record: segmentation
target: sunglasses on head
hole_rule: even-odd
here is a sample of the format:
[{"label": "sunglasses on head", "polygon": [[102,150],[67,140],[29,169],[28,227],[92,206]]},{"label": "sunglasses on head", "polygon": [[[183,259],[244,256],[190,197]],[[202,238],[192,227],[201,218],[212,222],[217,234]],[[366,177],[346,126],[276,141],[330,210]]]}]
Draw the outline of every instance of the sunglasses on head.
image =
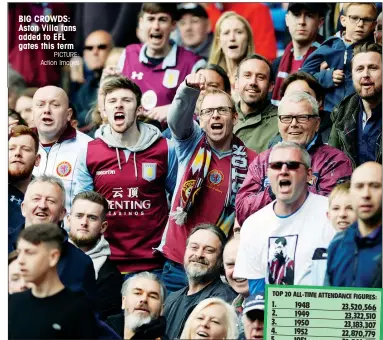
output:
[{"label": "sunglasses on head", "polygon": [[306,166],[304,163],[295,161],[290,161],[286,162],[270,162],[268,167],[274,170],[281,170],[284,164],[288,169],[289,170],[297,170],[302,164],[305,168]]},{"label": "sunglasses on head", "polygon": [[92,51],[95,48],[100,50],[104,50],[108,48],[108,45],[106,44],[101,44],[99,45],[88,45],[84,46],[84,50]]}]

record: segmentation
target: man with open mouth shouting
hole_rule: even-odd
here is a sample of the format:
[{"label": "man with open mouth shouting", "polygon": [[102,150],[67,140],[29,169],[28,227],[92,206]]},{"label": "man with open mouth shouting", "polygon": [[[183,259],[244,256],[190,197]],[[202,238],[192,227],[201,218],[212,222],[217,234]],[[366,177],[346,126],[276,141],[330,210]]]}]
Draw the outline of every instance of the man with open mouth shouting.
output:
[{"label": "man with open mouth shouting", "polygon": [[117,266],[121,273],[126,274],[125,279],[137,272],[148,271],[161,275],[164,260],[160,253],[153,253],[153,248],[159,245],[168,217],[169,210],[167,199],[167,194],[173,194],[176,176],[176,156],[174,148],[169,140],[163,138],[160,131],[155,126],[141,122],[137,122],[137,116],[142,110],[141,102],[142,92],[136,84],[122,76],[118,76],[104,82],[102,90],[105,95],[104,110],[110,124],[102,126],[101,137],[89,143],[86,149],[82,150],[78,165],[78,170],[75,175],[78,184],[75,190],[76,194],[84,191],[93,190],[104,196],[109,202],[109,211],[106,216],[108,227],[104,234],[110,245],[111,254],[110,258]]},{"label": "man with open mouth shouting", "polygon": [[145,110],[141,113],[148,118],[162,122],[166,120],[167,112],[169,108],[178,87],[189,73],[194,72],[197,68],[206,64],[205,60],[195,54],[176,44],[170,38],[170,34],[175,28],[178,15],[177,10],[177,4],[173,3],[144,3],[142,9],[142,15],[139,20],[145,37],[146,44],[134,44],[127,46],[120,58],[118,66],[123,75],[137,83],[143,92],[142,105]]},{"label": "man with open mouth shouting", "polygon": [[[187,237],[191,229],[199,223],[211,223],[223,230],[226,235],[230,234],[234,225],[235,213],[234,203],[236,194],[244,179],[250,162],[256,156],[255,152],[246,148],[241,140],[233,135],[233,127],[237,120],[237,116],[231,96],[218,89],[206,88],[206,80],[203,74],[189,74],[178,90],[169,112],[168,121],[176,149],[179,165],[177,184],[172,200],[170,217],[159,249],[168,260],[165,266],[163,279],[170,292],[186,286],[185,273],[182,267]],[[200,106],[199,118],[201,127],[193,120],[194,109],[201,91],[205,91]]]},{"label": "man with open mouth shouting", "polygon": [[312,267],[314,253],[317,248],[327,248],[335,233],[334,229],[326,216],[328,201],[327,197],[308,192],[308,182],[312,175],[311,160],[307,151],[301,146],[293,142],[281,142],[273,147],[269,157],[268,172],[272,190],[276,197],[276,200],[249,217],[244,223],[241,230],[239,250],[233,276],[249,279],[250,294],[264,290],[265,283],[285,285],[311,285],[313,280]]},{"label": "man with open mouth shouting", "polygon": [[33,175],[37,176],[45,174],[55,176],[63,180],[66,193],[66,210],[70,212],[73,195],[75,185],[75,181],[73,176],[77,161],[78,151],[81,147],[85,147],[92,138],[72,127],[70,122],[72,117],[73,111],[69,106],[69,100],[65,91],[61,88],[54,86],[46,86],[38,89],[33,98],[32,112],[39,139],[39,146],[38,153],[41,157],[39,165],[34,168]]}]

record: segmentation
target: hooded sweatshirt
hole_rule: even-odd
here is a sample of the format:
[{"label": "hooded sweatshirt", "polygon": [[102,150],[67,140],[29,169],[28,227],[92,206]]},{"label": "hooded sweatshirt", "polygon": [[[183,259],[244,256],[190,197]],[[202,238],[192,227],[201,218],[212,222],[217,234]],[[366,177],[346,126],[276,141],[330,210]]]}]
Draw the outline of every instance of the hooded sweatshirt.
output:
[{"label": "hooded sweatshirt", "polygon": [[[102,235],[100,239],[96,245],[90,250],[87,252],[85,252],[92,260],[94,266],[95,272],[95,276],[96,280],[97,280],[99,272],[106,260],[111,254],[110,247],[108,242],[103,235]],[[73,243],[71,240],[69,242]]]},{"label": "hooded sweatshirt", "polygon": [[78,168],[75,175],[77,182],[75,193],[90,190],[96,191],[105,197],[109,204],[109,211],[107,215],[108,227],[105,233],[105,238],[110,243],[111,254],[110,258],[118,267],[122,273],[150,270],[161,268],[163,264],[163,259],[158,253],[154,254],[152,249],[160,243],[162,233],[166,224],[168,216],[168,206],[166,193],[172,194],[174,189],[177,169],[177,161],[172,142],[162,137],[160,132],[155,126],[139,122],[140,137],[136,145],[128,148],[120,144],[115,138],[109,125],[104,126],[101,131],[101,137],[89,143],[86,149],[80,153]]}]

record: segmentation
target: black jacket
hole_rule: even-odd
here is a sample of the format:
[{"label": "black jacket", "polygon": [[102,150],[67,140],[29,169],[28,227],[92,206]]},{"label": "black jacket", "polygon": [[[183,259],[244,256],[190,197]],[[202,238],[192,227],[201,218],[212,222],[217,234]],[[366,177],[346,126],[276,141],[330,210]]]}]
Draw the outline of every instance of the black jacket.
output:
[{"label": "black jacket", "polygon": [[[352,162],[353,168],[357,168],[358,140],[357,129],[358,119],[360,112],[360,103],[359,105],[360,98],[357,93],[347,97],[336,106],[331,114],[331,118],[333,122],[332,130],[331,131],[328,144],[341,150],[349,157]],[[382,164],[382,150],[381,133],[375,151],[376,158],[375,161]]]},{"label": "black jacket", "polygon": [[[139,329],[131,339],[152,339],[152,340],[160,338],[162,340],[170,340],[165,333],[166,329],[166,321],[165,317],[161,316],[159,318],[154,320],[148,324],[142,325]],[[115,332],[124,338],[124,314],[119,314],[108,317],[106,323],[113,328]]]},{"label": "black jacket", "polygon": [[123,281],[121,274],[114,263],[108,258],[107,259],[102,266],[99,271],[98,276],[96,281],[97,291],[97,309],[99,312],[99,316],[101,320],[105,320],[109,316],[117,314],[121,312],[121,293],[120,293]]}]

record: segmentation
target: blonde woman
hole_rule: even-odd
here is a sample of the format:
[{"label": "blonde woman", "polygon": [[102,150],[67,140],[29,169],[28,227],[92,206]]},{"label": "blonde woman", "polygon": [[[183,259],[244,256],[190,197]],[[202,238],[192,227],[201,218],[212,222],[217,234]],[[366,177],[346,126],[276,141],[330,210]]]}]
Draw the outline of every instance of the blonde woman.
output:
[{"label": "blonde woman", "polygon": [[231,11],[223,13],[217,22],[209,60],[209,64],[216,64],[222,67],[227,72],[233,89],[238,66],[241,61],[246,57],[252,55],[254,52],[254,46],[252,30],[247,20],[243,17]]},{"label": "blonde woman", "polygon": [[223,300],[219,298],[209,298],[200,302],[194,309],[188,318],[186,322],[182,333],[180,339],[209,339],[213,340],[224,339],[237,339],[238,337],[237,317],[234,308]]}]

